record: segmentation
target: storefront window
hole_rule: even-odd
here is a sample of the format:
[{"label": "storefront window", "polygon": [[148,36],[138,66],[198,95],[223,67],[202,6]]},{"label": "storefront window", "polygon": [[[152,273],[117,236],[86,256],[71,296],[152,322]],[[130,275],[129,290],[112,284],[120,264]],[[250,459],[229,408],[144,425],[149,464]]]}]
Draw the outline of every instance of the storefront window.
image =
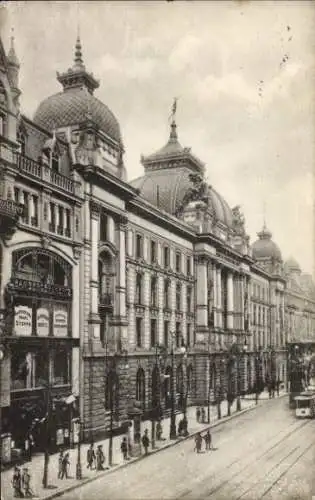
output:
[{"label": "storefront window", "polygon": [[31,387],[32,383],[32,357],[31,353],[23,352],[13,352],[11,360],[11,390],[21,390],[26,389]]},{"label": "storefront window", "polygon": [[69,384],[69,359],[68,352],[59,350],[55,352],[53,356],[53,385],[65,385]]},{"label": "storefront window", "polygon": [[47,385],[49,378],[49,369],[48,358],[47,354],[43,351],[39,351],[35,353],[34,354],[34,359],[35,381],[35,387],[42,387]]}]

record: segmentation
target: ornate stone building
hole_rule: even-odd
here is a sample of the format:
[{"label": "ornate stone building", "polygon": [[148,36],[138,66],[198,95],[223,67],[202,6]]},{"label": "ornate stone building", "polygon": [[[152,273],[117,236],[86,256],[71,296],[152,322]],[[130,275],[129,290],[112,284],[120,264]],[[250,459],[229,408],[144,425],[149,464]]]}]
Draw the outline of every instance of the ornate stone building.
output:
[{"label": "ornate stone building", "polygon": [[[218,192],[204,180],[205,164],[179,142],[174,114],[167,143],[161,150],[141,159],[145,175],[128,183],[123,144],[119,123],[109,108],[93,95],[100,84],[84,67],[80,39],[77,39],[73,67],[56,77],[63,89],[40,103],[32,120],[20,113],[19,66],[13,44],[7,56],[0,45],[1,195],[0,202],[1,248],[1,268],[0,295],[2,316],[1,335],[6,355],[1,365],[3,431],[11,432],[15,446],[19,445],[32,425],[40,443],[42,424],[48,411],[51,443],[57,445],[77,439],[76,417],[80,416],[83,438],[96,437],[112,426],[116,432],[124,432],[128,421],[134,421],[134,436],[138,435],[139,414],[143,419],[168,412],[174,396],[178,411],[186,405],[219,401],[229,393],[252,391],[255,385],[255,361],[258,352],[266,353],[261,372],[265,377],[271,366],[283,380],[286,375],[285,351],[288,333],[284,325],[284,307],[290,308],[286,301],[286,282],[280,252],[271,240],[271,234],[264,228],[251,249],[240,207],[231,208]],[[236,359],[238,378],[230,362]]]}]

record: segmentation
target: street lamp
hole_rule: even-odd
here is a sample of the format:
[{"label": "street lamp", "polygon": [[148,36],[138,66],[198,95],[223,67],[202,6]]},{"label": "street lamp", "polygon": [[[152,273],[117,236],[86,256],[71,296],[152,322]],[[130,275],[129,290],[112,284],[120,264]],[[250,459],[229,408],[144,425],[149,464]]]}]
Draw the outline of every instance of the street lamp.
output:
[{"label": "street lamp", "polygon": [[176,439],[176,424],[175,403],[175,387],[174,389],[175,383],[175,355],[174,344],[175,334],[173,331],[171,334],[172,343],[171,344],[171,398],[171,410],[170,431],[170,439]]},{"label": "street lamp", "polygon": [[51,385],[50,379],[46,385],[46,389],[45,393],[46,397],[46,409],[47,407],[46,414],[46,443],[44,453],[44,468],[42,482],[43,488],[48,488],[48,475],[49,457],[50,435],[51,408]]},{"label": "street lamp", "polygon": [[189,390],[188,384],[188,380],[187,359],[187,349],[183,342],[182,345],[180,349],[180,351],[183,356],[184,361],[185,363],[186,383],[184,396],[183,405],[183,424],[182,422],[183,428],[183,433],[186,437],[189,433],[188,430],[187,409],[188,390]]},{"label": "street lamp", "polygon": [[152,383],[152,404],[151,427],[151,445],[153,450],[155,447],[156,424],[156,420],[160,417],[161,412],[160,397],[160,384],[161,380],[160,365],[159,360],[160,362],[160,348],[159,344],[155,344],[155,363],[153,371],[154,377],[155,375],[154,383]]},{"label": "street lamp", "polygon": [[77,454],[76,473],[76,479],[80,480],[82,479],[82,475],[81,456],[81,422],[79,419],[78,424],[79,427],[78,432],[78,441]]}]

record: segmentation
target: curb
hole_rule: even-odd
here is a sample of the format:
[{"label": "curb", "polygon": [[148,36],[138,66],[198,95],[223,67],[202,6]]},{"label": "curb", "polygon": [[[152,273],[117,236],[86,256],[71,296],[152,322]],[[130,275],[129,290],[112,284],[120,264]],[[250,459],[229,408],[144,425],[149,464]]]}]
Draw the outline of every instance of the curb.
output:
[{"label": "curb", "polygon": [[[61,496],[74,490],[86,485],[87,484],[114,472],[146,458],[145,454],[132,459],[127,462],[115,466],[110,469],[100,473],[95,476],[80,480],[80,482],[69,486],[50,495],[37,497],[41,500],[50,500]],[[200,432],[204,432],[208,429],[217,427],[237,417],[253,410],[259,407],[259,405],[253,404],[253,405],[240,411],[236,412],[229,416],[222,417],[221,419],[209,424],[201,430],[195,431],[187,436],[176,439],[159,448],[150,451],[149,456],[165,450],[182,442],[192,438]],[[278,395],[276,399],[278,399],[287,396],[287,393]],[[259,402],[270,402],[275,399],[263,399]]]}]

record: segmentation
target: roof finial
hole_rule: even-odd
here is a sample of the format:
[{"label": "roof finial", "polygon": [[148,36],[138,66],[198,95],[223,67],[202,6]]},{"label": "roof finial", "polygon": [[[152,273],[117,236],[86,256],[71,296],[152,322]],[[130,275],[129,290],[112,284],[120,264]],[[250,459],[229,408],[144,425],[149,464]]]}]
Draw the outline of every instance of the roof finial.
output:
[{"label": "roof finial", "polygon": [[172,140],[177,141],[177,134],[176,127],[177,127],[175,119],[176,118],[177,104],[178,99],[176,96],[173,101],[173,103],[170,116],[169,115],[169,120],[171,123],[170,140]]},{"label": "roof finial", "polygon": [[10,44],[10,48],[8,54],[8,59],[10,63],[14,65],[19,66],[19,62],[17,57],[16,55],[14,41],[15,40],[14,33],[14,29],[12,26],[11,31]]},{"label": "roof finial", "polygon": [[75,56],[74,60],[75,64],[75,67],[83,67],[82,50],[81,42],[79,32],[78,30],[78,33],[75,48]]}]

